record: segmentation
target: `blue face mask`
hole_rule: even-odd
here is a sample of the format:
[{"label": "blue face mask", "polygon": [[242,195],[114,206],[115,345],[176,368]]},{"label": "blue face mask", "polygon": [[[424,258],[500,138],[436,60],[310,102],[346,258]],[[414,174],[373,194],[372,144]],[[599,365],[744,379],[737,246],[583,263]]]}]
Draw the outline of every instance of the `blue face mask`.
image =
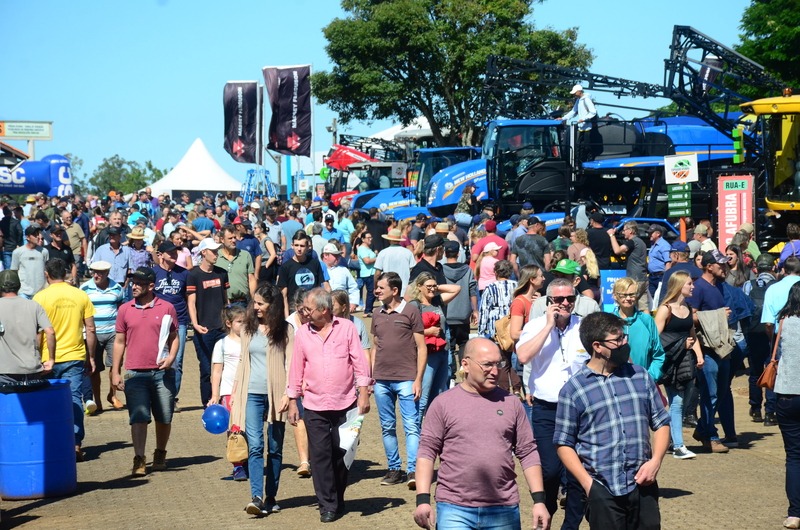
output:
[{"label": "blue face mask", "polygon": [[327,206],[323,206],[322,209],[323,212],[327,212],[329,209],[329,207]]}]

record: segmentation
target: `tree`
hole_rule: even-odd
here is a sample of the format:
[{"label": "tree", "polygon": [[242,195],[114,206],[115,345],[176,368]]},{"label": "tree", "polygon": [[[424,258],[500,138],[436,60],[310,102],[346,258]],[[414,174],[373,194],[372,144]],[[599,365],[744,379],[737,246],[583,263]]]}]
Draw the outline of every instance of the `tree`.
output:
[{"label": "tree", "polygon": [[144,188],[150,183],[161,178],[165,174],[166,170],[157,169],[150,161],[146,161],[143,168],[138,162],[125,160],[118,155],[103,159],[88,181],[89,192],[103,195],[112,190],[125,194]]},{"label": "tree", "polygon": [[740,53],[764,66],[767,71],[785,82],[789,87],[793,87],[796,91],[800,90],[800,69],[796,68],[797,51],[800,47],[800,11],[796,0],[752,0],[751,5],[744,10],[740,25],[742,42],[734,48]]},{"label": "tree", "polygon": [[483,86],[488,55],[494,54],[575,67],[588,67],[593,56],[585,46],[576,43],[577,31],[536,30],[528,21],[532,16],[531,0],[341,0],[347,18],[334,20],[323,30],[328,43],[326,50],[334,65],[332,71],[316,72],[311,79],[316,98],[338,113],[340,122],[345,123],[355,120],[395,119],[407,125],[420,114],[428,119],[437,145],[468,145],[477,142],[482,120],[493,117],[480,112],[485,108]]}]

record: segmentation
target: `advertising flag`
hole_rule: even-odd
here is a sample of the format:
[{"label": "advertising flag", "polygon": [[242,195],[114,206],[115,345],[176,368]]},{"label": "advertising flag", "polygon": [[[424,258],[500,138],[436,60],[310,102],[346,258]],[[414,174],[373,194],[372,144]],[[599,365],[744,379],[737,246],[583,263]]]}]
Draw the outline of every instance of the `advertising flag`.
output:
[{"label": "advertising flag", "polygon": [[263,73],[272,113],[269,127],[267,148],[286,155],[310,156],[312,132],[311,119],[311,108],[310,65],[287,67],[263,67]]},{"label": "advertising flag", "polygon": [[261,164],[261,135],[260,131],[261,113],[261,108],[258,85],[257,81],[237,81],[226,83],[223,94],[225,135],[224,148],[236,162]]}]

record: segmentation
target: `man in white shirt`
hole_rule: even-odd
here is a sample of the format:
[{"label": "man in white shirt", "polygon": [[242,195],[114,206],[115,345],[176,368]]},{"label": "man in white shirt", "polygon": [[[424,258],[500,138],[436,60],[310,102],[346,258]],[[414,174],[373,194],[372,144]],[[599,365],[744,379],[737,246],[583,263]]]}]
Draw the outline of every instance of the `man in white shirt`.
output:
[{"label": "man in white shirt", "polygon": [[360,294],[357,284],[349,269],[339,264],[343,249],[333,243],[327,243],[324,247],[322,253],[322,262],[326,265],[327,269],[331,291],[340,290],[347,291],[350,304],[350,311],[354,312],[358,306]]},{"label": "man in white shirt", "polygon": [[402,240],[402,236],[399,229],[393,229],[381,236],[388,241],[390,246],[386,247],[379,252],[375,264],[375,281],[384,272],[394,272],[398,274],[402,280],[403,285],[400,295],[404,296],[405,290],[409,283],[410,271],[416,264],[416,260],[412,252],[407,248],[399,245]]}]

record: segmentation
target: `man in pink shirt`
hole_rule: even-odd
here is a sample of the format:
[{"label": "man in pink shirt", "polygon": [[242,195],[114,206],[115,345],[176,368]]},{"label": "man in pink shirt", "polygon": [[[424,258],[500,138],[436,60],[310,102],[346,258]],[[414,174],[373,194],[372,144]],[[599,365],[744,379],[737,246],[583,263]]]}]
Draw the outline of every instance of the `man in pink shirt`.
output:
[{"label": "man in pink shirt", "polygon": [[[308,435],[313,484],[318,499],[321,523],[336,521],[344,512],[344,493],[347,485],[348,469],[344,462],[344,451],[340,448],[339,427],[345,423],[347,412],[358,406],[358,414],[367,414],[370,408],[368,387],[373,384],[368,363],[355,326],[350,320],[334,317],[331,293],[322,288],[315,288],[308,292],[303,302],[298,308],[310,321],[298,329],[295,336],[294,351],[288,376],[289,422],[295,426],[300,418],[296,399],[302,397],[304,409],[303,417]],[[358,386],[358,397],[354,387]]]},{"label": "man in pink shirt", "polygon": [[[498,373],[505,363],[497,346],[489,339],[475,338],[467,342],[461,365],[466,377],[461,384],[440,395],[432,402],[425,418],[418,452],[416,470],[417,506],[413,519],[422,528],[453,528],[474,529],[485,528],[491,523],[491,528],[520,528],[520,497],[517,486],[513,454],[519,459],[533,500],[533,528],[549,528],[550,516],[544,503],[544,486],[541,465],[533,433],[520,400],[497,386]],[[430,490],[436,457],[440,459],[436,494],[438,526],[434,517],[430,499]]]}]

